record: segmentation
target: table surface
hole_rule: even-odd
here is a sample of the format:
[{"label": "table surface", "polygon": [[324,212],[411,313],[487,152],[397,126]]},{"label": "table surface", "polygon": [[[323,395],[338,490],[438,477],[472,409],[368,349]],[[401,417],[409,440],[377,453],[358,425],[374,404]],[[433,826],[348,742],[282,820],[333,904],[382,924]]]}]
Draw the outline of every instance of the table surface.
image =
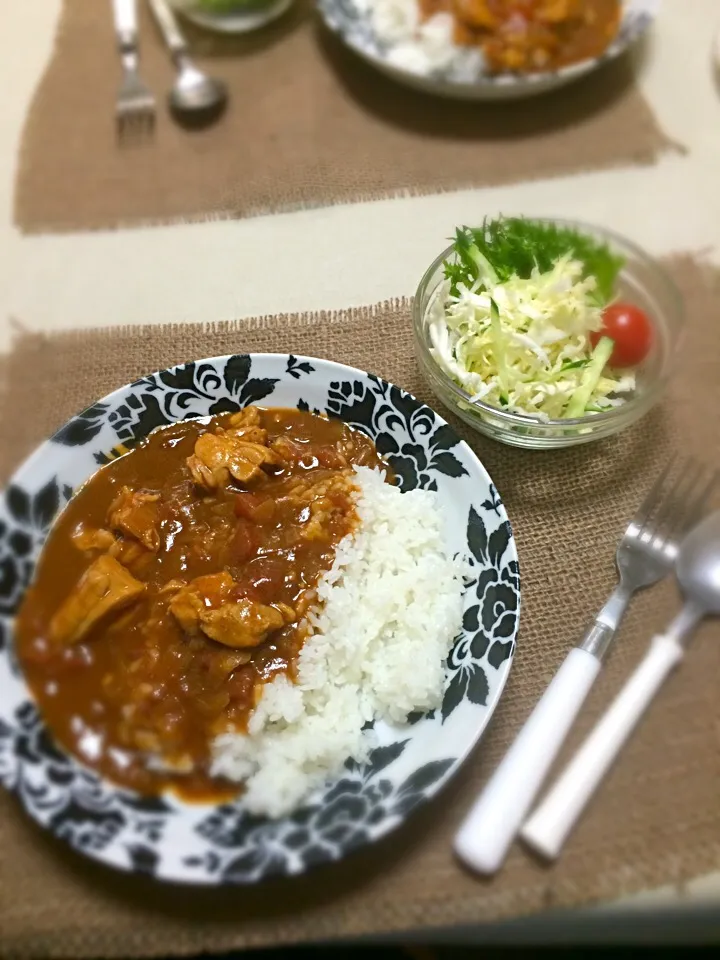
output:
[{"label": "table surface", "polygon": [[[412,294],[423,271],[456,224],[498,212],[564,216],[602,224],[623,233],[657,255],[681,251],[701,253],[720,264],[720,88],[712,63],[712,39],[720,27],[718,0],[666,0],[651,40],[638,57],[639,82],[663,129],[684,149],[667,153],[652,167],[628,167],[533,182],[429,196],[360,203],[240,220],[80,234],[23,237],[12,223],[13,190],[22,128],[32,95],[51,53],[61,0],[35,0],[31,3],[4,3],[0,48],[0,350],[8,349],[18,323],[28,330],[55,330],[106,325],[218,320],[289,311],[342,308]],[[705,940],[720,935],[720,872],[682,887],[659,889],[595,911],[559,914],[488,928],[445,932],[448,939],[518,940],[599,938],[610,929],[636,939],[658,932],[658,907],[673,909],[663,914],[662,937]]]}]

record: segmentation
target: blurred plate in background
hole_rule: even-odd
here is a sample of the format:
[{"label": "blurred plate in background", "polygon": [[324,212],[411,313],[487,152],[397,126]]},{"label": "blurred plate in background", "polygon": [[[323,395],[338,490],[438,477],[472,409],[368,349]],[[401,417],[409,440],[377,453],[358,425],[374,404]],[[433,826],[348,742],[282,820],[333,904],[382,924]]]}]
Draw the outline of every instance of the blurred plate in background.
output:
[{"label": "blurred plate in background", "polygon": [[[661,0],[623,0],[622,17],[618,33],[601,55],[556,69],[529,73],[489,73],[481,51],[477,48],[457,46],[450,52],[442,29],[423,30],[420,43],[408,43],[406,38],[416,19],[417,0],[318,0],[318,8],[326,25],[360,56],[392,79],[421,91],[449,98],[483,101],[510,100],[533,96],[559,88],[593,71],[603,64],[620,56],[648,30],[659,10]],[[382,24],[381,36],[377,24]]]}]

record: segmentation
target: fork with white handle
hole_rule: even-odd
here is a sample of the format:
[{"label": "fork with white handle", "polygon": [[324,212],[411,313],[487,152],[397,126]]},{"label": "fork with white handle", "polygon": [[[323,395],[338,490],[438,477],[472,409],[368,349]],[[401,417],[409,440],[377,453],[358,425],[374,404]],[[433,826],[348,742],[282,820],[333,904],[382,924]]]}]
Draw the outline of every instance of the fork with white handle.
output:
[{"label": "fork with white handle", "polygon": [[691,462],[676,465],[671,461],[662,472],[627,528],[618,546],[616,556],[619,584],[584,635],[580,644],[571,650],[456,835],[455,851],[468,866],[480,873],[491,874],[499,868],[596,678],[632,595],[638,590],[660,581],[672,570],[677,555],[678,543],[700,515],[715,480],[714,474],[709,479],[701,467]]},{"label": "fork with white handle", "polygon": [[720,613],[720,511],[707,516],[682,542],[676,565],[676,576],[685,598],[685,604],[664,632],[654,637],[643,659],[566,768],[547,796],[522,827],[521,837],[535,850],[549,859],[557,857],[568,835],[640,719],[667,678],[682,660],[692,632],[703,616]]},{"label": "fork with white handle", "polygon": [[155,117],[155,98],[139,75],[137,12],[136,0],[112,0],[116,35],[123,71],[123,75],[116,103],[116,116],[119,136],[126,141],[144,139],[153,129]]}]

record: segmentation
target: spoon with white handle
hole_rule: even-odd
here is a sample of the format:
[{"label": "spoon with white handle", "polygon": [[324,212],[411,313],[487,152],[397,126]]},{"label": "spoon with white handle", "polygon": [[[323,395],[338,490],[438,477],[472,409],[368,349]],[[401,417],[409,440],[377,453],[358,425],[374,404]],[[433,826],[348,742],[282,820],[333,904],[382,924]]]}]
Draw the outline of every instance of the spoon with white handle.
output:
[{"label": "spoon with white handle", "polygon": [[659,581],[671,572],[675,563],[679,542],[700,516],[715,479],[713,474],[706,483],[706,471],[691,461],[676,462],[672,459],[660,475],[628,526],[618,546],[616,556],[619,584],[586,632],[580,644],[569,652],[538,703],[458,831],[454,845],[457,854],[472,870],[490,875],[500,867],[597,676],[631,598],[636,591]]},{"label": "spoon with white handle", "polygon": [[544,800],[524,825],[520,835],[532,848],[549,859],[557,857],[566,838],[603,777],[663,682],[681,660],[691,633],[701,619],[708,614],[720,615],[720,511],[710,515],[691,531],[681,544],[676,565],[676,575],[685,597],[685,604],[665,633],[655,636],[645,657]]}]

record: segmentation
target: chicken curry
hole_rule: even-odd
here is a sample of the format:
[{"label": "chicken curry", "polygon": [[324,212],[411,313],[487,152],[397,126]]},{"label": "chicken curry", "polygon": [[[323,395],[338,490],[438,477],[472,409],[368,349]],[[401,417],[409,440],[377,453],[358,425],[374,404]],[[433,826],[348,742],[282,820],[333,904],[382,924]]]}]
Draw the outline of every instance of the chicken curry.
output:
[{"label": "chicken curry", "polygon": [[237,413],[175,424],[155,431],[130,452],[100,469],[74,496],[52,530],[16,622],[17,649],[26,676],[50,730],[62,745],[112,780],[148,794],[172,787],[187,797],[219,796],[224,789],[209,774],[210,742],[219,732],[244,730],[260,684],[282,670],[290,673],[304,638],[303,620],[319,577],[332,566],[336,545],[356,525],[352,465],[384,466],[371,440],[339,421],[296,410],[249,407]]},{"label": "chicken curry", "polygon": [[422,14],[427,18],[438,12],[450,12],[455,20],[454,39],[459,45],[481,47],[490,72],[534,72],[554,69],[600,55],[618,33],[621,14],[621,0],[419,0]]}]

